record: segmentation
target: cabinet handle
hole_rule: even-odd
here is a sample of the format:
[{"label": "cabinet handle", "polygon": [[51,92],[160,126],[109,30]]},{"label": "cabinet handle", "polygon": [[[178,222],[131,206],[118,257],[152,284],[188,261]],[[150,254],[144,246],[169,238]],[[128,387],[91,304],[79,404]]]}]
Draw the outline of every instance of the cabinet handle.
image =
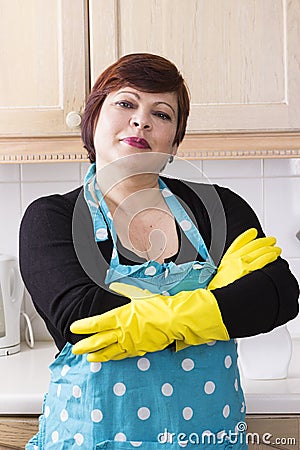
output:
[{"label": "cabinet handle", "polygon": [[75,111],[72,111],[68,113],[66,117],[66,123],[69,128],[75,128],[80,126],[81,124],[82,118],[81,114]]}]

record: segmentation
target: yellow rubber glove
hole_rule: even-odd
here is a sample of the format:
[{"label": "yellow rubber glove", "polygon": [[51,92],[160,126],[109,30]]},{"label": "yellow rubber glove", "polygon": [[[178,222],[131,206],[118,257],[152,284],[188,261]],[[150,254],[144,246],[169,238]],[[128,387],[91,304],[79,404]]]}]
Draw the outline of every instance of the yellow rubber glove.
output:
[{"label": "yellow rubber glove", "polygon": [[257,231],[255,228],[251,228],[240,235],[234,240],[224,255],[218,267],[217,273],[208,285],[208,289],[212,290],[223,287],[252,272],[263,267],[277,259],[281,252],[280,247],[275,247],[276,239],[273,237],[265,237],[256,239]]},{"label": "yellow rubber glove", "polygon": [[[223,256],[217,270],[216,274],[209,284],[207,289],[212,290],[223,287],[254,271],[262,268],[266,265],[276,260],[281,253],[281,249],[279,247],[275,247],[276,239],[273,237],[256,238],[258,232],[254,227],[245,231],[234,240]],[[184,341],[176,341],[176,350],[179,351],[189,346]]]},{"label": "yellow rubber glove", "polygon": [[[112,359],[121,359],[132,356],[142,355],[147,352],[161,350],[176,339],[176,350],[182,349],[189,345],[196,345],[208,342],[212,340],[225,340],[230,338],[223,323],[217,303],[212,293],[208,290],[200,289],[193,291],[184,291],[172,296],[157,295],[123,283],[112,283],[111,289],[132,299],[131,303],[99,316],[83,319],[72,324],[71,329],[72,333],[86,334],[97,333],[77,343],[73,348],[73,353],[78,354],[93,352],[88,355],[88,361],[106,361]],[[231,245],[222,259],[217,273],[209,286],[210,290],[224,286],[249,273],[277,259],[281,250],[274,246],[276,238],[262,238],[254,240],[258,232],[254,229],[250,229],[239,236]]]},{"label": "yellow rubber glove", "polygon": [[83,319],[75,322],[71,326],[71,332],[81,334],[95,334],[76,343],[73,347],[73,354],[79,354],[90,353],[87,357],[89,362],[116,360],[140,355],[164,349],[175,340],[182,341],[188,345],[197,345],[216,340],[229,340],[229,336],[222,320],[221,314],[214,296],[210,291],[203,289],[198,289],[194,291],[183,291],[173,296],[165,296],[149,292],[136,287],[121,283],[113,283],[109,286],[114,291],[131,298],[131,302],[101,315]]}]

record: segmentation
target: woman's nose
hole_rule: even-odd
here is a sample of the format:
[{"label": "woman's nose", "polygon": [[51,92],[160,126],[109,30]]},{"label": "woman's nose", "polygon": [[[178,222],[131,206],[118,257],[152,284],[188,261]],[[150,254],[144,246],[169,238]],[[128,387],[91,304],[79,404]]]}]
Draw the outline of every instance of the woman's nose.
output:
[{"label": "woman's nose", "polygon": [[132,127],[140,129],[150,129],[151,127],[151,125],[150,120],[149,120],[145,117],[139,116],[141,117],[135,116],[131,118],[130,123]]}]

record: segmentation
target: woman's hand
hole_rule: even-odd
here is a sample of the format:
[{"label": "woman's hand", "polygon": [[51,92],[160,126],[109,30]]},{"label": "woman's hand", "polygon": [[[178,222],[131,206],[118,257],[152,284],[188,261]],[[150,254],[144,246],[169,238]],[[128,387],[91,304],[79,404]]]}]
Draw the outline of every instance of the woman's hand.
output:
[{"label": "woman's hand", "polygon": [[217,273],[208,285],[208,289],[212,290],[223,287],[254,271],[262,268],[266,265],[276,260],[281,253],[281,249],[279,247],[275,247],[276,239],[273,237],[265,237],[256,239],[257,231],[255,228],[251,228],[240,235],[234,240],[224,255],[218,267]]},{"label": "woman's hand", "polygon": [[231,245],[222,259],[216,275],[209,285],[208,289],[197,289],[193,291],[183,291],[173,296],[164,296],[121,283],[111,283],[110,288],[116,292],[130,298],[132,302],[101,315],[76,321],[71,327],[71,332],[79,334],[96,334],[78,342],[73,348],[73,353],[78,354],[89,353],[87,361],[105,361],[143,355],[148,352],[158,351],[163,349],[175,340],[177,351],[189,345],[198,345],[214,340],[227,340],[229,337],[221,316],[215,297],[210,290],[225,286],[230,283],[253,271],[263,267],[277,258],[281,252],[279,248],[274,246],[276,239],[271,237],[256,239],[257,233],[256,229],[249,229],[238,237]]},{"label": "woman's hand", "polygon": [[98,316],[82,319],[72,324],[71,333],[86,334],[96,333],[94,335],[80,341],[73,346],[73,354],[80,354],[89,353],[87,357],[89,362],[116,360],[143,355],[148,352],[152,352],[162,350],[175,340],[182,341],[187,345],[197,345],[216,340],[228,340],[229,337],[214,296],[210,291],[203,289],[198,289],[194,291],[183,291],[173,296],[164,296],[121,283],[112,283],[109,288],[132,299],[130,303]]}]

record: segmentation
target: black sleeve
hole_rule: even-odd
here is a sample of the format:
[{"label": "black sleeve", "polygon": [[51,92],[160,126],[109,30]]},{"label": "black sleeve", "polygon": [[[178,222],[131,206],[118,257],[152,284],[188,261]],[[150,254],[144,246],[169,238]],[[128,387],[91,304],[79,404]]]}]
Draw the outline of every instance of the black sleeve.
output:
[{"label": "black sleeve", "polygon": [[[129,299],[113,293],[102,287],[103,283],[97,279],[97,272],[103,277],[107,268],[103,257],[99,266],[99,257],[95,253],[95,245],[92,232],[88,231],[86,227],[91,226],[89,212],[83,220],[82,228],[78,227],[79,239],[74,239],[73,215],[74,211],[74,201],[69,201],[66,196],[55,195],[37,200],[30,205],[22,219],[20,231],[20,266],[23,279],[38,312],[44,320],[59,349],[63,347],[67,341],[74,343],[83,337],[71,334],[69,326],[78,319],[103,313],[113,308],[129,303]],[[246,276],[226,287],[214,291],[225,324],[231,337],[243,337],[267,331],[295,317],[298,311],[298,286],[285,261],[279,258],[276,262],[270,264],[263,269]],[[260,236],[264,235],[252,209],[238,196],[229,190],[220,188],[218,193],[222,204],[222,209],[213,207],[210,215],[211,227],[222,228],[220,216],[225,212],[226,220],[225,244],[222,248],[224,253],[230,244],[237,236],[250,227],[257,228]],[[202,212],[199,216],[199,228],[209,247],[209,238],[215,234],[207,231],[210,227]],[[106,243],[103,247],[106,258],[110,255],[111,247],[105,248]],[[216,246],[213,241],[211,247],[220,249],[220,238]],[[83,255],[78,260],[78,253]],[[87,236],[93,237],[89,242]]]},{"label": "black sleeve", "polygon": [[[231,338],[249,336],[270,331],[274,328],[287,322],[297,316],[299,309],[298,303],[299,291],[298,283],[290,270],[287,262],[280,258],[262,268],[251,273],[225,287],[213,291],[218,303],[224,323]],[[226,218],[226,242],[223,254],[236,237],[246,230],[252,227],[257,228],[259,237],[264,236],[261,226],[252,208],[239,196],[228,189],[216,187],[219,192]],[[216,212],[213,221],[219,221],[219,216]]]},{"label": "black sleeve", "polygon": [[69,329],[70,325],[78,319],[103,313],[111,309],[128,303],[129,299],[118,295],[104,289],[88,275],[79,261],[75,252],[72,227],[72,221],[74,205],[63,196],[55,195],[36,200],[28,207],[21,222],[20,233],[20,268],[25,285],[31,296],[37,311],[44,320],[49,331],[56,343],[57,347],[61,350],[67,341],[74,343],[82,338],[82,336],[72,334]]}]

